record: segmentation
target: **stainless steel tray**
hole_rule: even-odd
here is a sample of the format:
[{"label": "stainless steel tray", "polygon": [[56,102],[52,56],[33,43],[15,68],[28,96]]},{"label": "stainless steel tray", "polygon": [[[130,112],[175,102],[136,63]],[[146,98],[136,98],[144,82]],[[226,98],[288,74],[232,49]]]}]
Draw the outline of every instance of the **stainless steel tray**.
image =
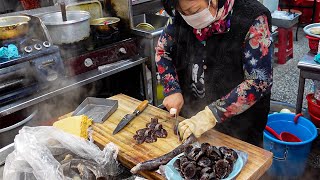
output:
[{"label": "stainless steel tray", "polygon": [[[280,28],[290,28],[297,24],[298,24],[300,15],[296,13],[294,13],[294,18],[289,20],[290,19],[281,19],[276,17],[272,17],[272,25],[276,26]],[[288,14],[290,14],[289,12]]]},{"label": "stainless steel tray", "polygon": [[101,98],[87,97],[76,109],[73,113],[72,116],[83,115],[85,115],[92,119],[93,121],[97,123],[101,123],[103,122],[115,112],[118,107],[118,101],[114,100],[107,99]]},{"label": "stainless steel tray", "polygon": [[314,27],[320,27],[320,23],[312,23],[314,24],[310,24],[304,27],[303,29],[304,31],[307,35],[315,37],[320,38],[320,35],[318,35],[310,33],[310,29]]}]

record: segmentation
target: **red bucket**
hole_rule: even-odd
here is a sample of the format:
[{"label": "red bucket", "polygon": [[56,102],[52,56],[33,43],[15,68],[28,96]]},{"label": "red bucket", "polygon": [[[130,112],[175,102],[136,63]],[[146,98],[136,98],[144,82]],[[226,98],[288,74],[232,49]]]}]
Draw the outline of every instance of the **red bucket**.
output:
[{"label": "red bucket", "polygon": [[24,9],[27,10],[33,9],[40,8],[40,1],[38,0],[20,0],[21,3]]},{"label": "red bucket", "polygon": [[306,98],[308,102],[308,109],[309,113],[316,117],[320,118],[320,105],[317,104],[315,100],[314,95],[313,93],[309,94],[308,94]]},{"label": "red bucket", "polygon": [[318,50],[319,38],[320,40],[320,38],[315,37],[307,35],[306,36],[306,37],[309,41],[309,47],[311,52],[315,54],[317,54]]},{"label": "red bucket", "polygon": [[316,127],[320,128],[320,118],[315,116],[314,115],[310,113],[310,112],[309,110],[309,114],[311,118],[311,120]]}]

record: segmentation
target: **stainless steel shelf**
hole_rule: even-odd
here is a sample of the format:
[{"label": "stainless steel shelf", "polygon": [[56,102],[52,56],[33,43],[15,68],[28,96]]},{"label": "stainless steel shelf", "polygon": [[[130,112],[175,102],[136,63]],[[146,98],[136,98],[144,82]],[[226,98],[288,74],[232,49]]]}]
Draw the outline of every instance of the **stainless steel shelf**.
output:
[{"label": "stainless steel shelf", "polygon": [[[116,65],[104,70],[105,71],[99,71],[98,69],[87,72],[74,77],[67,77],[54,84],[51,85],[51,88],[38,92],[31,96],[26,97],[18,100],[10,104],[0,107],[0,117],[10,114],[23,109],[39,103],[43,101],[51,98],[71,90],[79,87],[93,82],[104,78],[117,73],[136,66],[140,65],[144,68],[147,58],[138,58],[140,59],[130,61],[116,66]],[[146,83],[146,79],[142,82]],[[146,78],[144,73],[144,77],[142,78]],[[146,84],[143,85],[146,87]]]}]

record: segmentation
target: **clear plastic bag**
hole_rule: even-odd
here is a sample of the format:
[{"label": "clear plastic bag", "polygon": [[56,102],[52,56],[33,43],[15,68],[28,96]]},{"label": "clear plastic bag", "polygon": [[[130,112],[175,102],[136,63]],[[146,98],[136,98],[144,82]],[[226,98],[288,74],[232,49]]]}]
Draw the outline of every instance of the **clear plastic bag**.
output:
[{"label": "clear plastic bag", "polygon": [[121,170],[117,161],[118,149],[113,143],[107,144],[102,151],[94,144],[84,139],[64,132],[53,127],[42,126],[40,127],[25,127],[20,130],[14,141],[15,149],[7,158],[5,164],[3,176],[5,180],[7,179],[14,180],[29,180],[38,179],[36,180],[53,179],[58,180],[73,179],[64,175],[64,169],[57,159],[63,160],[66,154],[72,154],[78,158],[85,166],[87,162],[97,164],[102,171],[104,176],[115,176],[121,173]]},{"label": "clear plastic bag", "polygon": [[318,101],[320,101],[320,81],[314,81],[314,98]]}]

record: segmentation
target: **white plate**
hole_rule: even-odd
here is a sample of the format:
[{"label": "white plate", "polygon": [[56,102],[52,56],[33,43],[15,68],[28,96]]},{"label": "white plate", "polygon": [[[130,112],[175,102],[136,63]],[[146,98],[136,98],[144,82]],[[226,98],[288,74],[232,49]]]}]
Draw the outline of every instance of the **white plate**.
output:
[{"label": "white plate", "polygon": [[320,23],[312,23],[314,24],[310,24],[304,27],[303,29],[304,31],[307,35],[315,37],[320,38],[320,35],[318,35],[310,33],[310,29],[314,27],[319,27],[320,29]]}]

